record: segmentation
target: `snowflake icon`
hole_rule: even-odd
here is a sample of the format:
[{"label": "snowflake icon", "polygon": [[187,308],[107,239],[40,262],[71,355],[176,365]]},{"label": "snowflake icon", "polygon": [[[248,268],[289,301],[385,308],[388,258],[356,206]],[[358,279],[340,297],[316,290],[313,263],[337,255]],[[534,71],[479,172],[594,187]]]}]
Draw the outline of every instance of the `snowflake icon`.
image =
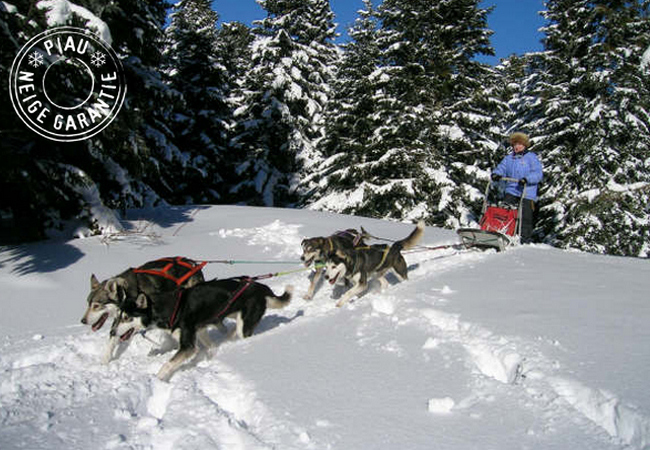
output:
[{"label": "snowflake icon", "polygon": [[29,55],[28,60],[28,64],[33,67],[36,68],[40,67],[44,62],[43,57],[43,56],[40,52],[36,51],[35,51]]},{"label": "snowflake icon", "polygon": [[92,54],[91,59],[91,64],[98,68],[105,64],[106,62],[106,55],[100,51],[96,51]]}]

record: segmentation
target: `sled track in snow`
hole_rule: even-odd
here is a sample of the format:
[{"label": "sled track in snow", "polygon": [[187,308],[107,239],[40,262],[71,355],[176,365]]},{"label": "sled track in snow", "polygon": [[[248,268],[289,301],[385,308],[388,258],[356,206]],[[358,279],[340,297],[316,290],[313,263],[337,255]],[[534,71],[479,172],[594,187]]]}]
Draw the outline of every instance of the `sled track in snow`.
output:
[{"label": "sled track in snow", "polygon": [[[164,383],[154,378],[155,369],[169,357],[167,353],[158,357],[146,356],[151,343],[141,340],[133,344],[121,358],[107,366],[100,364],[101,352],[106,340],[105,335],[78,333],[70,336],[49,339],[33,344],[27,341],[17,344],[22,350],[4,354],[0,361],[0,447],[4,449],[23,449],[94,448],[101,442],[108,448],[149,449],[167,449],[226,448],[263,450],[285,448],[312,448],[308,435],[285,420],[278,420],[256,397],[254,387],[245,382],[229,367],[220,362],[202,361],[176,375],[172,383]],[[287,442],[295,442],[296,446],[287,446]]]},{"label": "sled track in snow", "polygon": [[[591,388],[578,381],[559,374],[554,362],[547,359],[538,349],[534,343],[525,342],[520,339],[498,336],[478,325],[462,322],[460,316],[435,309],[419,309],[409,308],[409,314],[421,314],[421,326],[435,328],[437,337],[429,343],[435,347],[444,342],[458,344],[464,347],[472,364],[481,375],[525,391],[531,401],[539,401],[539,390],[552,395],[543,401],[551,407],[569,406],[573,411],[602,429],[611,437],[635,449],[646,450],[650,447],[650,418],[639,412],[635,407],[624,404],[615,394],[595,388]],[[415,282],[430,272],[440,274],[468,263],[474,264],[494,256],[494,252],[485,253],[470,251],[420,258],[409,282]]]},{"label": "sled track in snow", "polygon": [[[405,320],[410,317],[419,316],[418,325],[424,329],[433,330],[435,335],[428,344],[434,347],[446,344],[460,345],[465,349],[470,366],[478,376],[496,381],[506,387],[523,393],[523,401],[534,404],[555,420],[559,416],[568,421],[575,420],[586,428],[594,425],[612,439],[637,450],[647,450],[650,443],[650,419],[635,408],[625,404],[612,393],[589,387],[577,380],[562,375],[561,368],[544,356],[534,342],[527,342],[521,338],[500,336],[478,325],[462,321],[460,315],[446,312],[439,309],[409,306],[419,300],[396,300],[396,294],[401,286],[398,282],[383,292],[370,291],[354,302],[361,307],[367,301],[376,312],[393,315]],[[432,275],[441,276],[458,268],[484,263],[495,257],[504,256],[493,251],[457,250],[439,252],[416,252],[406,255],[410,278],[405,283],[415,283]],[[323,285],[309,308],[313,305],[323,314],[336,313],[331,310],[330,287]],[[305,291],[308,285],[298,275],[292,282]],[[430,293],[423,293],[420,300],[435,304]],[[441,297],[445,296],[446,286],[441,289]]]}]

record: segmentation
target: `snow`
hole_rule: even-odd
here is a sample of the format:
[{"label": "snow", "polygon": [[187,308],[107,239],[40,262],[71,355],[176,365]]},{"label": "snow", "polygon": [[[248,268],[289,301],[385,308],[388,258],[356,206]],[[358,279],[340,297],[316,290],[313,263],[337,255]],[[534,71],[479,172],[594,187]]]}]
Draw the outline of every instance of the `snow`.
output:
[{"label": "snow", "polygon": [[2,1],[0,3],[3,9],[2,10],[7,12],[11,14],[13,14],[17,13],[17,8],[15,5]]},{"label": "snow", "polygon": [[109,28],[105,22],[100,19],[89,10],[81,6],[75,4],[67,0],[40,0],[37,4],[38,9],[45,9],[48,26],[51,27],[66,25],[71,21],[73,14],[85,20],[88,27],[96,29],[100,38],[110,46],[112,43],[112,37]]},{"label": "snow", "polygon": [[[328,235],[340,229],[362,226],[376,236],[397,240],[409,233],[413,225],[304,210],[222,206],[129,211],[129,216],[155,223],[156,240],[126,234],[119,241],[94,237],[0,248],[0,281],[3,287],[3,313],[0,317],[0,449],[185,449],[208,448],[243,449],[569,449],[650,449],[650,392],[647,388],[650,340],[648,260],[600,256],[533,245],[496,252],[416,249],[405,253],[410,279],[379,292],[376,282],[370,292],[340,309],[335,307],[330,286],[322,285],[311,302],[301,299],[310,282],[299,264],[300,241],[305,237]],[[217,330],[210,331],[215,346],[164,384],[154,375],[172,353],[162,351],[166,334],[155,331],[134,338],[118,359],[105,366],[99,362],[108,336],[106,328],[94,333],[81,323],[91,272],[103,279],[155,258],[172,255],[241,261],[237,264],[209,264],[205,270],[207,278],[292,272],[264,281],[279,293],[287,283],[295,286],[295,297],[286,309],[269,311],[249,340],[228,340]],[[421,245],[429,247],[457,241],[454,232],[428,227]],[[125,230],[138,223],[123,222]]]},{"label": "snow", "polygon": [[647,71],[649,66],[650,66],[650,45],[645,51],[642,56],[641,61],[641,69],[645,71]]},{"label": "snow", "polygon": [[[83,198],[88,210],[90,217],[92,217],[96,228],[106,233],[117,233],[123,230],[122,226],[114,211],[108,208],[102,203],[98,187],[84,172],[72,166],[66,166],[69,171],[76,171],[78,176],[83,182],[73,185],[73,189]],[[78,237],[83,237],[91,235],[92,231],[85,226],[80,226],[74,234]]]}]

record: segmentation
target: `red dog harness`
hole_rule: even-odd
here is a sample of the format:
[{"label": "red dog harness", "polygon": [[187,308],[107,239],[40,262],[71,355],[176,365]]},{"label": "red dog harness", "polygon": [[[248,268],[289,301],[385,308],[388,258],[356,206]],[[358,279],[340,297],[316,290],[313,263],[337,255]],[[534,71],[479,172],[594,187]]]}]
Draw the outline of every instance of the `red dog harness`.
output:
[{"label": "red dog harness", "polygon": [[[173,258],[162,258],[155,261],[160,262],[169,262],[163,268],[145,269],[139,268],[133,269],[133,273],[140,273],[158,276],[172,280],[177,286],[181,286],[186,281],[203,268],[207,263],[207,261],[197,263],[180,256]],[[179,266],[187,268],[188,270],[185,274],[180,277],[176,277],[170,273],[170,269],[175,266]]]},{"label": "red dog harness", "polygon": [[[133,269],[134,273],[146,274],[163,277],[172,281],[177,285],[176,295],[177,301],[169,323],[171,329],[175,323],[177,316],[181,306],[183,290],[180,288],[182,284],[202,269],[208,263],[205,261],[198,263],[183,257],[178,256],[173,258],[162,258],[155,261],[163,263],[167,261],[167,264],[160,268],[146,269],[139,268]],[[180,266],[188,269],[184,275],[177,277],[169,272],[175,266]]]}]

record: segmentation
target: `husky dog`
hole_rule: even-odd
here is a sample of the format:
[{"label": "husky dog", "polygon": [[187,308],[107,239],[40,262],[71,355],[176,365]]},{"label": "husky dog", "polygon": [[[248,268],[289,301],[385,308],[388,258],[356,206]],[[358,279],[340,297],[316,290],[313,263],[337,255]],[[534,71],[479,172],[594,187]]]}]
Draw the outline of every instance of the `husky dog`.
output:
[{"label": "husky dog", "polygon": [[[204,281],[204,277],[199,264],[189,259],[180,257],[173,257],[150,261],[135,269],[131,268],[118,275],[100,282],[94,274],[91,277],[91,289],[87,299],[88,306],[81,320],[82,324],[90,324],[93,331],[99,330],[110,317],[115,318],[122,304],[126,301],[136,299],[139,294],[144,294],[154,301],[160,293],[176,289],[179,283],[189,287]],[[110,361],[118,341],[111,338],[103,359],[105,363]]]},{"label": "husky dog", "polygon": [[141,294],[133,301],[127,301],[122,305],[117,325],[111,330],[111,334],[122,341],[126,341],[135,333],[154,327],[180,333],[180,347],[176,354],[159,370],[157,377],[166,382],[177,369],[197,353],[196,341],[197,337],[206,348],[210,346],[209,339],[201,332],[211,325],[217,325],[226,317],[235,317],[237,321],[236,331],[240,339],[251,336],[255,328],[262,318],[267,308],[282,308],[289,304],[292,295],[293,287],[287,286],[283,295],[276,296],[270,288],[247,277],[237,277],[228,279],[214,280],[198,284],[189,288],[184,288],[160,294],[154,303],[145,294]]},{"label": "husky dog", "polygon": [[337,301],[337,307],[342,306],[356,295],[360,294],[366,290],[371,277],[376,276],[379,280],[382,289],[388,285],[388,281],[383,277],[390,269],[402,280],[407,280],[407,265],[400,251],[416,246],[424,233],[424,223],[420,221],[410,235],[405,238],[390,245],[374,245],[367,247],[359,247],[352,249],[339,249],[329,254],[325,266],[325,277],[332,285],[341,280],[349,281],[353,286]]},{"label": "husky dog", "polygon": [[317,285],[324,271],[323,263],[324,265],[327,255],[340,249],[352,249],[358,246],[365,246],[364,238],[370,236],[362,227],[360,232],[354,229],[349,229],[338,232],[328,237],[317,237],[304,239],[301,243],[303,253],[301,259],[307,268],[316,262],[316,268],[307,293],[303,298],[307,300],[312,299]]}]

